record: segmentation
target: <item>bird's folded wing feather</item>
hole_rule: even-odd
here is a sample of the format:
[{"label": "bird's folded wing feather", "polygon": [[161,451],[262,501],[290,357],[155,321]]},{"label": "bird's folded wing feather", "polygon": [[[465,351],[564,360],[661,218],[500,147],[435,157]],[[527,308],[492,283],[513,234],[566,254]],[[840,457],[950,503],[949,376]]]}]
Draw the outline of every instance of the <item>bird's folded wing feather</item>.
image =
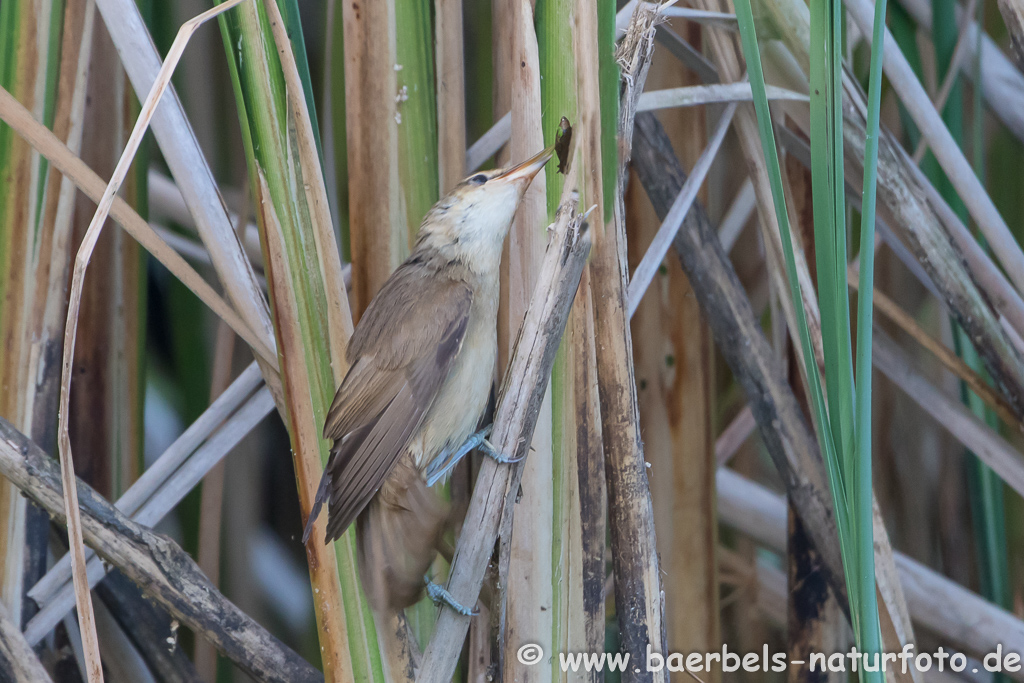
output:
[{"label": "bird's folded wing feather", "polygon": [[338,392],[326,419],[324,437],[336,441],[324,476],[330,483],[317,494],[317,504],[329,499],[328,541],[338,538],[372,498],[405,450],[435,398],[461,348],[468,321],[473,292],[465,283],[440,277],[413,263],[400,267],[369,306],[351,340],[348,351],[350,369]]}]

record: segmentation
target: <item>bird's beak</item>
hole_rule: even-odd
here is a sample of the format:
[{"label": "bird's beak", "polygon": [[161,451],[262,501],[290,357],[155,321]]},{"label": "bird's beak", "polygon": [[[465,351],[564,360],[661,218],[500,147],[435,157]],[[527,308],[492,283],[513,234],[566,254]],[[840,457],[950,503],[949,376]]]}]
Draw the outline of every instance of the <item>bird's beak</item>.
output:
[{"label": "bird's beak", "polygon": [[504,171],[495,178],[507,181],[525,181],[527,185],[544,166],[554,153],[554,145],[552,145],[532,157],[521,163]]}]

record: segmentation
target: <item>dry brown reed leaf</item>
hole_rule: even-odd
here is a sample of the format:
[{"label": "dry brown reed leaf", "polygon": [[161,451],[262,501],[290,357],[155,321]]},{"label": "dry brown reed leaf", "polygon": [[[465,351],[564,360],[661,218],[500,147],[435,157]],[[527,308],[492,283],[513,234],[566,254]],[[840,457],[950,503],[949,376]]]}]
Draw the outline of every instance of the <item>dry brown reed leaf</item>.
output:
[{"label": "dry brown reed leaf", "polygon": [[103,683],[103,674],[95,623],[87,576],[76,482],[68,429],[70,384],[78,319],[81,303],[85,272],[117,192],[125,178],[160,98],[169,86],[171,76],[191,36],[197,28],[208,20],[241,3],[244,0],[230,0],[204,13],[183,24],[168,53],[167,58],[153,87],[142,107],[141,112],[124,151],[104,192],[75,259],[64,339],[59,416],[58,439],[65,510],[67,517],[78,618],[83,642],[88,683]]},{"label": "dry brown reed leaf", "polygon": [[[946,368],[964,382],[993,410],[1004,423],[1024,431],[1024,427],[1005,398],[986,383],[984,379],[951,350],[926,332],[919,324],[894,301],[876,288],[874,292],[875,309],[880,312],[936,357]],[[849,273],[849,283],[852,289],[859,289],[858,273],[851,269]]]}]

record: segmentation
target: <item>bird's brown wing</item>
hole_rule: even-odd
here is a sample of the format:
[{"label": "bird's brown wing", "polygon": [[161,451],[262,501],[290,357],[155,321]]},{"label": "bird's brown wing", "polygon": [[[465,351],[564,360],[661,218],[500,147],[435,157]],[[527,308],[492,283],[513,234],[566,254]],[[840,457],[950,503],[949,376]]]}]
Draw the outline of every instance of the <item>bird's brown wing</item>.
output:
[{"label": "bird's brown wing", "polygon": [[371,303],[351,339],[347,355],[351,366],[325,419],[324,437],[335,441],[307,526],[305,538],[323,502],[330,501],[326,543],[339,537],[366,506],[395,465],[416,432],[460,350],[468,322],[473,292],[464,282],[449,280],[414,262],[407,262],[394,273]]}]

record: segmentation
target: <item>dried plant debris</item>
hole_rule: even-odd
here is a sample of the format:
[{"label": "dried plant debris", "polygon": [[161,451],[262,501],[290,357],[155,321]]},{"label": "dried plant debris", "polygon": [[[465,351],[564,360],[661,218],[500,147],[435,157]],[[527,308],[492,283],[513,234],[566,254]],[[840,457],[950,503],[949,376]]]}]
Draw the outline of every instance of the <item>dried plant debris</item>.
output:
[{"label": "dried plant debris", "polygon": [[561,117],[555,140],[555,153],[558,159],[558,172],[564,175],[568,172],[571,145],[572,135],[572,128],[566,116]]}]

